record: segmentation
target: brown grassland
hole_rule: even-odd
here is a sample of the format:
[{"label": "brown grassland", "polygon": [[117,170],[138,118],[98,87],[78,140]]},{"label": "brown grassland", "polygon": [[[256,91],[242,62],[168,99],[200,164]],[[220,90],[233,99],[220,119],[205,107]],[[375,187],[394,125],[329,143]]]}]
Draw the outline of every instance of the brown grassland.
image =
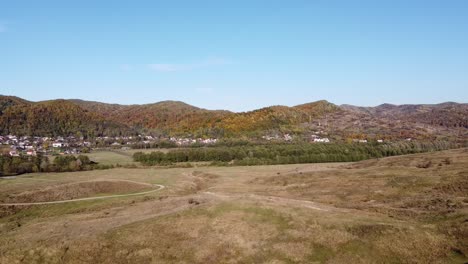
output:
[{"label": "brown grassland", "polygon": [[108,170],[65,173],[31,174],[8,179],[0,179],[0,203],[51,201],[116,194],[127,194],[147,190],[150,184],[161,184],[166,188],[145,195],[41,205],[0,206],[0,263],[466,263],[468,254],[468,148],[446,151],[369,160],[355,163],[338,163],[237,167],[161,168],[119,168]]}]

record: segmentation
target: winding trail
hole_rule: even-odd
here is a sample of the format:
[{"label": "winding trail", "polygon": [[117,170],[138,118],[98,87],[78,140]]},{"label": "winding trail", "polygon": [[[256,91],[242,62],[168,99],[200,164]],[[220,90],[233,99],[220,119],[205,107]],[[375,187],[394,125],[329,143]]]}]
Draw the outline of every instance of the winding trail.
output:
[{"label": "winding trail", "polygon": [[102,196],[94,197],[79,198],[75,199],[63,200],[54,201],[42,202],[18,203],[1,203],[0,206],[21,206],[38,205],[42,205],[57,204],[73,202],[82,201],[94,200],[105,199],[123,197],[127,197],[134,196],[143,195],[159,191],[165,188],[165,186],[163,185],[158,184],[154,184],[151,186],[156,186],[159,188],[152,190],[143,192],[127,194],[115,195]]}]

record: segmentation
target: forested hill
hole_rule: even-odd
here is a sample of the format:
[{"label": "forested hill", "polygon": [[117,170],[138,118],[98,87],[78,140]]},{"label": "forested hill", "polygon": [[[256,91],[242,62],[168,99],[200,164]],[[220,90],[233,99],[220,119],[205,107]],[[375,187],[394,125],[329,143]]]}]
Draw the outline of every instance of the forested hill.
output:
[{"label": "forested hill", "polygon": [[468,104],[448,103],[432,105],[397,105],[385,104],[375,107],[362,107],[347,105],[339,106],[326,101],[319,101],[291,107],[285,106],[273,106],[247,112],[237,113],[221,110],[207,110],[176,101],[165,101],[152,104],[134,105],[123,105],[77,100],[56,100],[33,102],[12,96],[0,96],[0,134],[51,136],[81,135],[93,137],[98,136],[108,136],[129,135],[145,132],[150,132],[168,135],[180,135],[220,137],[259,136],[270,134],[280,134],[288,133],[305,135],[321,131],[329,135],[343,138],[370,135],[388,137],[441,138],[445,137],[466,139],[468,127]]},{"label": "forested hill", "polygon": [[123,123],[136,128],[141,129],[157,130],[166,133],[175,132],[184,133],[182,132],[190,133],[205,128],[212,128],[224,117],[233,113],[226,111],[207,110],[200,108],[178,101],[164,101],[152,104],[136,105],[126,105],[108,104],[79,100],[70,100],[74,103],[91,112],[97,113],[115,122]]},{"label": "forested hill", "polygon": [[5,110],[10,107],[20,105],[27,105],[32,103],[30,102],[25,100],[14,96],[0,96],[0,114],[2,114],[4,110]]},{"label": "forested hill", "polygon": [[376,107],[359,107],[347,105],[340,106],[342,109],[361,114],[373,116],[380,119],[399,120],[446,127],[468,127],[468,104],[460,104],[452,102],[431,105],[426,104],[414,105],[401,105],[383,104]]},{"label": "forested hill", "polygon": [[64,136],[71,135],[91,137],[106,135],[111,135],[115,136],[123,134],[130,134],[137,132],[127,125],[109,120],[96,113],[91,112],[69,101],[63,100],[57,100],[37,102],[30,102],[12,97],[0,97],[0,134],[4,135],[9,134],[20,135],[43,136]]}]

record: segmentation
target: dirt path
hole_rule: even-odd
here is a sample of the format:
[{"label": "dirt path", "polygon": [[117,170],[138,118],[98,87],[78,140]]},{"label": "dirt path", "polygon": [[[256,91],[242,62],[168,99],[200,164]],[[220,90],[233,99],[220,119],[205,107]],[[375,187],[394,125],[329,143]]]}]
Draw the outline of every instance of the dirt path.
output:
[{"label": "dirt path", "polygon": [[[34,243],[40,241],[45,237],[50,241],[54,240],[59,241],[71,241],[80,238],[86,237],[86,240],[92,240],[91,238],[104,233],[114,228],[141,221],[157,217],[174,214],[195,207],[187,202],[188,198],[184,197],[171,197],[163,199],[154,199],[133,204],[107,208],[99,211],[83,212],[72,214],[68,214],[58,218],[54,217],[37,219],[21,226],[20,232],[16,239],[22,243]],[[204,200],[207,205],[211,201]]]},{"label": "dirt path", "polygon": [[228,198],[245,198],[260,201],[271,203],[279,204],[287,206],[303,207],[315,210],[330,212],[336,211],[345,212],[349,212],[347,210],[310,201],[279,197],[277,196],[268,196],[253,194],[236,195],[232,195],[210,192],[208,191],[203,193],[210,195],[223,199]]},{"label": "dirt path", "polygon": [[[42,202],[20,203],[1,203],[0,206],[22,206],[37,205],[41,205],[58,204],[72,202],[83,201],[94,200],[105,199],[121,197],[127,197],[134,196],[143,195],[159,191],[165,188],[165,186],[163,185],[158,184],[154,184],[151,186],[156,186],[159,188],[152,190],[143,192],[127,194],[116,195],[112,195],[95,197],[90,197],[73,199],[65,200],[54,201]],[[127,181],[142,184],[146,184],[144,183],[136,182],[132,181]]]}]

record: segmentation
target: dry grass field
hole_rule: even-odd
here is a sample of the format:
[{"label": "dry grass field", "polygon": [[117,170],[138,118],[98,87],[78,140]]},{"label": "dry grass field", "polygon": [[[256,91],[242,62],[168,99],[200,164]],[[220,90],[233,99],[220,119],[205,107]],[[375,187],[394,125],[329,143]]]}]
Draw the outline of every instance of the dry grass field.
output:
[{"label": "dry grass field", "polygon": [[90,159],[100,164],[105,165],[137,165],[139,164],[133,161],[133,154],[137,152],[150,153],[155,151],[164,152],[164,153],[170,151],[170,149],[160,148],[159,149],[153,148],[146,149],[129,149],[125,150],[119,149],[111,150],[109,149],[95,150],[90,153],[85,153]]},{"label": "dry grass field", "polygon": [[242,167],[156,168],[114,169],[110,170],[64,173],[32,174],[0,180],[0,203],[54,201],[117,194],[130,194],[148,190],[152,184],[165,185],[164,189],[146,194],[105,199],[69,202],[57,204],[0,206],[0,263],[466,263],[468,254],[468,148],[448,151],[403,156],[349,163],[310,164]]}]

